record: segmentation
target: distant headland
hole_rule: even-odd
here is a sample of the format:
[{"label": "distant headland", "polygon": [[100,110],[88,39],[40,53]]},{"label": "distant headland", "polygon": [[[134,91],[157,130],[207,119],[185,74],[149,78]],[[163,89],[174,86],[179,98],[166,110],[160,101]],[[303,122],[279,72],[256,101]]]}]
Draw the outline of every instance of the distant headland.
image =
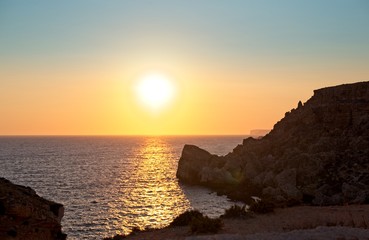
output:
[{"label": "distant headland", "polygon": [[258,137],[267,135],[271,130],[269,129],[252,129],[254,130],[250,130],[250,136],[253,136]]}]

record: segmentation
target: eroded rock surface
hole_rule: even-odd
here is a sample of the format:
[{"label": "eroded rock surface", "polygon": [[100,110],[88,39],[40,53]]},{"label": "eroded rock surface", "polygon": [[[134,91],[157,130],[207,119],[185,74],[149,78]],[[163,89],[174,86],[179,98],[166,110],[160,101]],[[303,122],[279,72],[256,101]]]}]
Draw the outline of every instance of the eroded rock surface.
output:
[{"label": "eroded rock surface", "polygon": [[225,156],[219,156],[213,155],[195,146],[188,145],[184,147],[177,171],[177,176],[181,181],[213,187],[219,191],[225,193],[234,198],[246,200],[250,195],[258,195],[280,203],[312,203],[318,205],[330,205],[346,203],[369,203],[369,82],[360,82],[315,90],[313,97],[304,104],[299,103],[297,108],[286,113],[284,118],[277,123],[269,134],[260,139],[247,138],[230,153]]},{"label": "eroded rock surface", "polygon": [[0,178],[0,239],[18,240],[62,240],[66,239],[66,235],[61,232],[61,220],[64,213],[64,209],[63,205],[44,199],[37,195],[33,189],[26,187],[14,184],[4,178]]}]

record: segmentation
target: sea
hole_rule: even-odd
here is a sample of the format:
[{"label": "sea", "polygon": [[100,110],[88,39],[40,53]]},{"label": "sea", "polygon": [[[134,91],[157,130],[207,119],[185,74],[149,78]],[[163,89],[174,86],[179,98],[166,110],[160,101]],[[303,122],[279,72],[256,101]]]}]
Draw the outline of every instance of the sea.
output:
[{"label": "sea", "polygon": [[6,136],[0,137],[0,176],[6,178],[14,183],[32,187],[40,196],[63,204],[65,208],[65,213],[62,221],[63,231],[68,234],[68,239],[100,239],[118,234],[128,234],[134,226],[141,229],[148,228],[159,228],[169,225],[174,218],[183,212],[190,209],[196,209],[211,217],[216,217],[224,213],[224,209],[236,204],[224,196],[220,196],[206,188],[181,184],[176,177],[177,168],[182,149],[185,144],[194,144],[214,154],[225,155],[249,136],[243,136],[101,136]]}]

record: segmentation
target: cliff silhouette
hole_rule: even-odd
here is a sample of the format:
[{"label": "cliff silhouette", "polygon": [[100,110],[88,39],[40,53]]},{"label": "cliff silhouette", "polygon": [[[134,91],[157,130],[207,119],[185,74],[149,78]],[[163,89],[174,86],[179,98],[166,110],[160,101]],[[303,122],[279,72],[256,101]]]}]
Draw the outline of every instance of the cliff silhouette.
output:
[{"label": "cliff silhouette", "polygon": [[286,112],[285,117],[275,124],[270,133],[260,139],[247,138],[230,153],[225,156],[217,156],[195,146],[185,145],[178,165],[177,176],[181,182],[203,185],[214,188],[220,193],[226,194],[232,198],[247,201],[254,195],[270,200],[278,204],[295,204],[306,203],[318,205],[333,205],[347,203],[369,203],[369,81],[324,88],[314,91],[314,95],[304,104],[299,102],[296,109]]},{"label": "cliff silhouette", "polygon": [[39,240],[43,239],[58,240],[64,240],[68,237],[61,230],[61,220],[64,214],[64,208],[62,204],[56,203],[45,199],[37,195],[35,191],[29,187],[14,184],[4,178],[0,178],[0,239]]}]

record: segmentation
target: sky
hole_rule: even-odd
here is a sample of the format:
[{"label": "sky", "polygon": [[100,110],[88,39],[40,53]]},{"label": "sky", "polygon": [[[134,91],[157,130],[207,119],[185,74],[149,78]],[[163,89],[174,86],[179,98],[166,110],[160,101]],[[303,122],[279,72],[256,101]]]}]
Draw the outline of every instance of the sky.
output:
[{"label": "sky", "polygon": [[[270,1],[266,0],[188,0],[184,1],[174,0],[97,1],[93,0],[78,1],[2,0],[0,4],[0,135],[247,135],[251,129],[269,129],[300,101],[305,102],[313,95],[313,90],[323,87],[369,80],[369,0],[313,0],[309,1],[295,0]],[[136,97],[135,88],[140,80],[150,73],[160,74],[169,80],[176,90],[169,102],[159,110],[153,112]]]}]

